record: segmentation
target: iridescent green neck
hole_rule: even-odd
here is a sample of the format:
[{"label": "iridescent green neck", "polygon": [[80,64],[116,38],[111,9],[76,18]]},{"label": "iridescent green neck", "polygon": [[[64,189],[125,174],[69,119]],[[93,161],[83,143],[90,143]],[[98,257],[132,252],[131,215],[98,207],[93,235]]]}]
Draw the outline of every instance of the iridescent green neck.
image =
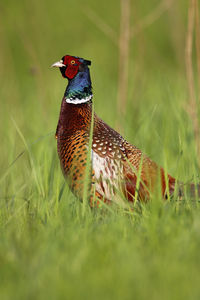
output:
[{"label": "iridescent green neck", "polygon": [[92,89],[90,76],[89,69],[88,67],[81,72],[80,70],[77,74],[73,79],[69,80],[69,82],[64,95],[65,99],[67,103],[78,104],[84,103],[90,101],[92,98]]}]

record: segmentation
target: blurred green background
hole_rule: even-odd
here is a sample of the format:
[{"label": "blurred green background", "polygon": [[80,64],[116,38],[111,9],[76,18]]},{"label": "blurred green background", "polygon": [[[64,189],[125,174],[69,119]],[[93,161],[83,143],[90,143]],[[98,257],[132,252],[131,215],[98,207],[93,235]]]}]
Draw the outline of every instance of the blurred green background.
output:
[{"label": "blurred green background", "polygon": [[[188,8],[188,1],[148,1],[142,0],[130,1],[130,31],[137,31],[130,40],[128,63],[128,82],[127,99],[124,116],[117,107],[118,79],[120,75],[119,48],[111,37],[112,33],[119,40],[121,11],[120,1],[63,0],[53,1],[26,1],[2,0],[0,4],[0,97],[1,101],[0,120],[0,223],[1,227],[0,246],[0,299],[147,299],[199,299],[200,292],[198,283],[200,264],[199,255],[200,237],[199,233],[200,217],[198,203],[192,204],[188,201],[180,206],[175,202],[163,204],[161,199],[143,207],[142,212],[126,212],[113,208],[93,212],[88,208],[86,215],[82,217],[82,205],[71,193],[66,185],[59,166],[54,135],[57,124],[61,100],[67,83],[60,75],[59,71],[50,68],[51,64],[59,60],[65,53],[92,60],[91,75],[93,85],[95,112],[111,126],[120,129],[126,139],[140,148],[154,160],[163,166],[174,176],[185,182],[198,180],[199,169],[192,121],[188,113],[188,94],[185,63],[185,54]],[[196,81],[196,58],[194,54],[194,72]],[[197,103],[197,114],[199,117],[199,103]]]},{"label": "blurred green background", "polygon": [[[11,118],[15,120],[28,143],[36,141],[38,137],[55,131],[62,97],[67,82],[61,78],[59,72],[50,68],[51,64],[59,59],[65,54],[72,54],[92,60],[91,73],[94,93],[95,109],[102,119],[114,127],[119,123],[124,132],[126,138],[142,149],[155,160],[162,164],[163,160],[161,149],[165,148],[169,155],[168,164],[173,166],[180,152],[187,149],[180,149],[180,139],[189,141],[189,152],[194,150],[190,146],[193,138],[191,124],[185,109],[188,100],[185,67],[185,46],[187,23],[187,1],[176,2],[167,0],[169,7],[147,26],[130,40],[128,87],[128,102],[124,119],[117,112],[117,94],[119,70],[119,49],[109,36],[104,33],[95,21],[96,15],[116,33],[119,38],[120,16],[120,1],[88,1],[84,2],[74,1],[41,2],[37,1],[6,1],[1,3],[1,100],[1,138],[2,142],[1,171],[4,172],[8,164],[18,153],[22,146]],[[140,1],[131,2],[130,25],[131,30],[136,27],[159,6],[159,2],[155,0],[150,2]],[[51,147],[55,147],[55,141],[50,137],[38,144],[50,143]],[[184,127],[179,125],[181,120],[184,120]],[[190,166],[190,154],[186,160]],[[92,12],[95,20],[90,20]]]}]

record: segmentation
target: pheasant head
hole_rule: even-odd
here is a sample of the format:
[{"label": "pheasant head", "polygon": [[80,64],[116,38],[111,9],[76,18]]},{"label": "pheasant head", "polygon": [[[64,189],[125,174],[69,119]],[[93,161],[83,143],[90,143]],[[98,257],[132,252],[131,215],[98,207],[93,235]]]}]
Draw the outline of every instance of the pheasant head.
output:
[{"label": "pheasant head", "polygon": [[61,60],[53,64],[52,67],[59,67],[62,75],[65,78],[72,79],[76,76],[78,72],[83,72],[85,68],[89,65],[91,65],[91,61],[81,58],[74,56],[67,55],[63,56]]},{"label": "pheasant head", "polygon": [[67,55],[63,56],[61,60],[53,64],[52,67],[59,67],[61,73],[63,77],[68,79],[69,82],[65,92],[65,99],[67,103],[78,104],[84,103],[90,101],[92,98],[92,89],[90,75],[88,66],[91,65],[91,61],[81,58],[74,56]]}]

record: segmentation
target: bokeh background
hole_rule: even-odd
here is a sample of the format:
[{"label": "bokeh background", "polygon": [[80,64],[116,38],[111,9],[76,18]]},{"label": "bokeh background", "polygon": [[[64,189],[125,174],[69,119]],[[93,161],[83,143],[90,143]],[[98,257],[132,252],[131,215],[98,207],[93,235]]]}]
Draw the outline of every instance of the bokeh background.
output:
[{"label": "bokeh background", "polygon": [[[36,141],[38,137],[54,132],[56,127],[60,106],[60,102],[67,82],[61,78],[59,72],[50,68],[51,64],[59,59],[65,54],[71,54],[92,60],[91,72],[94,94],[95,110],[105,121],[115,128],[119,127],[127,139],[141,148],[161,164],[163,159],[162,154],[166,145],[170,143],[168,164],[172,167],[181,151],[179,140],[189,140],[189,153],[193,151],[191,147],[193,136],[192,124],[187,112],[188,96],[188,90],[185,55],[187,32],[188,1],[179,2],[170,0],[156,1],[129,1],[128,8],[128,16],[125,8],[124,17],[122,10],[123,4],[119,1],[84,1],[59,1],[55,2],[23,1],[1,1],[1,91],[1,138],[2,142],[1,171],[4,172],[9,162],[14,159],[21,147],[21,142],[11,119],[14,119],[29,144]],[[51,143],[51,148],[55,147],[55,142],[50,136],[38,144]],[[127,44],[128,50],[120,46],[120,42]],[[128,24],[123,25],[123,21],[129,18]],[[129,37],[125,38],[127,29]],[[186,160],[189,164],[190,154]],[[179,125],[184,119],[184,124]]]},{"label": "bokeh background", "polygon": [[177,213],[177,205],[145,207],[141,216],[134,213],[128,217],[122,212],[109,210],[103,213],[87,211],[86,217],[82,217],[82,206],[69,191],[60,171],[54,136],[57,124],[61,100],[67,83],[60,75],[59,71],[49,67],[66,53],[92,60],[91,75],[93,86],[95,111],[107,123],[121,132],[127,140],[141,149],[174,176],[185,182],[198,181],[199,167],[199,114],[198,81],[200,68],[198,2],[194,0],[189,1],[161,0],[109,0],[94,1],[88,0],[26,1],[2,0],[0,4],[0,108],[0,217],[1,228],[0,249],[0,299],[91,299],[133,299],[145,299],[148,295],[155,299],[183,299],[193,293],[193,299],[198,298],[200,292],[197,282],[200,267],[199,256],[199,216],[198,205],[195,210],[188,204]]}]

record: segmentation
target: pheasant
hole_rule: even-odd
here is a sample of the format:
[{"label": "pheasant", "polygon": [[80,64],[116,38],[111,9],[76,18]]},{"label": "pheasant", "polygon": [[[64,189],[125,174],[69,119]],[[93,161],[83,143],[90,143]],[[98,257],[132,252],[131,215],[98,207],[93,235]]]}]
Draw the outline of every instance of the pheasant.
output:
[{"label": "pheasant", "polygon": [[[140,150],[125,140],[120,134],[110,127],[94,113],[93,124],[92,122],[92,101],[93,95],[89,68],[91,61],[81,58],[75,56],[65,55],[61,60],[53,64],[52,67],[58,67],[63,77],[68,79],[68,83],[62,100],[60,114],[56,132],[57,148],[60,161],[63,172],[73,193],[82,201],[84,190],[84,182],[87,164],[88,151],[90,151],[90,175],[88,198],[91,206],[97,205],[102,201],[109,203],[123,197],[129,201],[134,202],[136,198],[141,201],[147,201],[155,190],[158,183],[161,183],[161,192],[164,199],[172,195],[175,189],[176,180],[155,163]],[[89,148],[91,123],[93,125],[92,144]]]}]

